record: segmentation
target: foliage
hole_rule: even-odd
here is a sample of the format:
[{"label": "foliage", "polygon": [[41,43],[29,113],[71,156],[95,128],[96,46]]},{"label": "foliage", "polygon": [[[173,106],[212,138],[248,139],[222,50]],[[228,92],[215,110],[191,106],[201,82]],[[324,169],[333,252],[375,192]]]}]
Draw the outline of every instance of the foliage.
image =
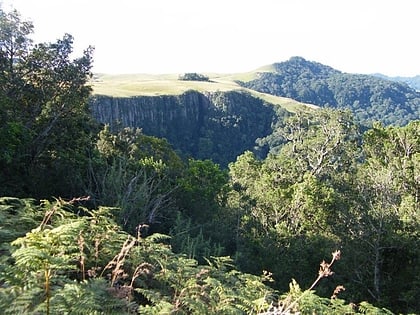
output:
[{"label": "foliage", "polygon": [[179,80],[190,81],[209,81],[209,77],[206,76],[202,74],[196,73],[186,73],[184,74],[179,76]]},{"label": "foliage", "polygon": [[[171,236],[171,246],[175,252],[185,254],[188,258],[195,259],[201,262],[207,257],[216,256],[221,256],[224,251],[223,247],[220,244],[216,243],[209,238],[205,238],[205,234],[209,234],[203,232],[203,225],[193,225],[191,217],[187,219],[179,213],[169,232]],[[210,230],[210,227],[205,230]]]},{"label": "foliage", "polygon": [[190,159],[183,175],[178,181],[179,191],[179,201],[178,203],[185,213],[199,222],[203,223],[210,220],[214,212],[217,207],[224,190],[228,180],[227,172],[223,170],[216,164],[209,160],[194,160]]},{"label": "foliage", "polygon": [[[10,252],[11,248],[10,243],[17,238],[24,236],[26,232],[36,227],[43,216],[43,211],[30,199],[21,199],[9,197],[1,197],[0,202],[0,274],[4,268],[10,261]],[[20,224],[16,224],[18,218]]]},{"label": "foliage", "polygon": [[175,250],[180,250],[184,253],[201,261],[205,257],[213,256],[222,254],[232,254],[235,246],[234,232],[231,226],[235,224],[236,219],[226,208],[226,195],[229,189],[228,184],[228,173],[218,165],[209,160],[196,160],[190,159],[183,172],[177,180],[177,188],[174,196],[179,212],[170,229],[169,234],[173,237],[171,243]]},{"label": "foliage", "polygon": [[48,314],[60,312],[67,314],[74,313],[95,314],[99,313],[116,314],[135,313],[138,307],[141,313],[152,313],[163,308],[179,314],[194,312],[203,312],[207,314],[245,313],[260,309],[268,305],[256,300],[270,295],[270,289],[262,283],[265,278],[244,274],[234,270],[229,259],[220,257],[209,260],[207,265],[198,265],[196,261],[173,253],[168,246],[161,243],[166,237],[156,234],[146,238],[141,237],[140,233],[135,237],[125,234],[111,218],[110,209],[102,208],[92,211],[74,205],[85,200],[80,198],[66,202],[59,200],[52,203],[44,202],[41,207],[45,212],[42,222],[24,236],[13,241],[12,263],[8,264],[0,276],[0,304],[5,314],[42,312]]},{"label": "foliage", "polygon": [[0,80],[1,84],[0,95],[0,116],[5,123],[1,127],[0,145],[4,149],[0,155],[1,194],[30,195],[34,197],[47,197],[53,194],[68,196],[74,193],[81,193],[81,183],[84,170],[88,162],[86,153],[91,147],[95,124],[89,112],[87,102],[91,88],[86,84],[90,77],[92,48],[88,48],[81,57],[71,60],[73,39],[71,35],[66,34],[58,42],[33,45],[29,37],[32,31],[32,24],[22,20],[17,12],[6,13],[0,10]]},{"label": "foliage", "polygon": [[[318,110],[313,112],[301,113],[289,118],[276,133],[285,139],[284,143],[263,161],[257,160],[252,153],[247,152],[230,165],[231,189],[228,201],[231,211],[237,213],[239,219],[236,228],[239,240],[236,255],[236,261],[242,269],[251,272],[263,269],[272,271],[277,284],[283,284],[292,277],[305,285],[310,283],[310,268],[323,253],[323,249],[337,246],[346,250],[345,263],[338,267],[342,278],[348,282],[346,295],[356,301],[368,297],[370,302],[386,306],[401,307],[400,311],[415,310],[419,308],[412,298],[418,283],[417,263],[419,258],[418,227],[418,147],[418,121],[413,122],[404,127],[385,127],[378,125],[364,134],[363,142],[356,127],[346,112]],[[396,283],[400,284],[401,291],[395,291]],[[320,294],[327,294],[322,287]]]},{"label": "foliage", "polygon": [[273,64],[274,72],[261,72],[256,79],[248,82],[242,82],[243,86],[262,92],[291,98],[303,102],[318,105],[323,107],[344,108],[351,109],[358,121],[368,125],[375,121],[380,121],[387,125],[406,125],[409,121],[420,118],[420,93],[404,84],[380,78],[374,76],[342,73],[339,71],[315,62],[311,62],[299,57],[292,57],[288,62]]},{"label": "foliage", "polygon": [[170,216],[172,199],[171,195],[175,187],[174,179],[183,167],[182,161],[165,140],[145,135],[138,129],[125,128],[113,134],[107,124],[99,134],[96,145],[97,155],[90,168],[90,180],[86,189],[87,193],[94,198],[95,205],[112,205],[121,209],[118,221],[126,231],[135,234],[136,229],[140,224],[157,225],[162,222],[162,217]]},{"label": "foliage", "polygon": [[[360,197],[359,210],[358,215],[360,219],[355,224],[352,233],[355,240],[370,258],[355,268],[367,270],[370,280],[364,278],[360,279],[377,302],[388,299],[387,303],[391,304],[398,303],[397,299],[414,306],[418,303],[407,296],[403,297],[402,291],[411,292],[418,283],[418,250],[419,246],[418,237],[420,212],[418,199],[420,183],[419,178],[420,126],[417,120],[401,128],[387,127],[377,124],[364,135],[364,149],[366,161],[359,169],[357,176],[356,192]],[[402,280],[408,273],[413,275],[409,282]],[[404,287],[396,294],[396,289],[400,284]]]},{"label": "foliage", "polygon": [[[167,112],[150,111],[146,116],[164,125],[168,133],[201,158],[208,154],[224,163],[241,153],[227,171],[213,161],[193,159],[183,162],[166,140],[145,135],[142,130],[114,125],[98,128],[86,107],[90,89],[86,84],[90,75],[91,49],[80,58],[71,61],[72,36],[66,35],[55,43],[33,45],[28,36],[32,31],[32,23],[21,21],[18,12],[0,12],[0,117],[2,121],[0,140],[0,193],[27,198],[0,197],[0,308],[4,314],[131,314],[135,313],[218,314],[278,314],[347,313],[388,314],[387,307],[398,313],[419,313],[419,233],[420,123],[415,120],[399,128],[376,123],[363,133],[349,111],[328,109],[297,111],[293,115],[274,108],[244,92],[201,94],[194,91],[178,97],[162,97],[162,105],[175,100],[181,109],[168,115],[177,123],[170,127],[163,118]],[[296,78],[297,89],[303,98],[312,95],[312,87],[330,95],[321,82],[312,82],[313,75],[325,78],[332,88],[331,74],[340,75],[329,68],[294,58],[289,75]],[[339,248],[330,263],[322,262],[314,283],[314,267],[333,248]],[[342,250],[343,256],[333,276],[331,268]],[[188,126],[188,115],[180,114],[191,110],[197,119]],[[396,86],[391,86],[390,97],[384,104],[393,104]],[[91,197],[63,199],[80,192]],[[29,197],[48,196],[39,202]],[[287,72],[282,65],[277,65],[278,72]],[[368,90],[364,97],[373,97]]]},{"label": "foliage", "polygon": [[[12,262],[8,263],[0,275],[0,305],[4,314],[36,314],[40,313],[51,314],[61,313],[68,314],[133,314],[137,312],[144,314],[153,314],[161,312],[169,312],[179,314],[263,314],[276,300],[274,293],[265,283],[272,281],[270,273],[257,276],[243,273],[236,270],[231,259],[224,257],[215,257],[208,259],[206,264],[200,265],[194,260],[181,255],[174,254],[164,242],[167,237],[158,233],[145,238],[140,233],[135,237],[127,234],[114,222],[109,208],[90,210],[77,205],[86,201],[88,198],[76,198],[67,202],[60,200],[51,203],[46,201],[42,202],[40,207],[44,212],[44,216],[37,227],[13,241]],[[337,309],[350,309],[343,301],[327,303],[309,291],[322,278],[332,275],[331,267],[334,261],[339,259],[339,254],[335,253],[333,260],[329,263],[322,262],[318,278],[310,289],[304,292],[299,291],[299,286],[295,282],[289,292],[283,299],[289,303],[288,309],[313,310],[324,310]],[[16,200],[4,200],[4,203],[16,204]]]}]

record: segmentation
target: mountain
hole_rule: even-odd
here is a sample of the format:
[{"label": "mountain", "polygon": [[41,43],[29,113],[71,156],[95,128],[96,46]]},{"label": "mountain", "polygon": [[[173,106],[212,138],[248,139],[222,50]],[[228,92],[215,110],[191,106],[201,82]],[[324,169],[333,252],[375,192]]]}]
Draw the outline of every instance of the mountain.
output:
[{"label": "mountain", "polygon": [[351,110],[359,121],[368,125],[373,121],[380,121],[386,125],[406,125],[409,121],[419,119],[420,115],[420,93],[406,84],[371,75],[367,75],[344,73],[322,64],[315,62],[308,61],[301,57],[293,57],[287,61],[275,64],[264,68],[261,72],[256,71],[255,76],[245,80],[237,80],[237,83],[244,87],[269,94],[291,98],[301,102],[314,104],[322,107],[347,108]]},{"label": "mountain", "polygon": [[372,75],[374,75],[374,76],[389,80],[398,82],[405,83],[412,88],[418,91],[420,91],[420,75],[415,76],[411,77],[406,77],[400,76],[392,77],[377,73]]},{"label": "mountain", "polygon": [[361,123],[368,125],[373,121],[380,121],[387,125],[403,125],[420,118],[420,93],[405,84],[374,76],[344,73],[328,66],[299,57],[294,57],[287,61],[266,66],[250,72],[237,74],[205,74],[206,81],[184,80],[176,74],[149,75],[145,74],[129,75],[95,75],[92,82],[94,94],[91,99],[90,104],[94,117],[101,123],[108,124],[113,128],[130,127],[141,128],[145,134],[167,139],[182,156],[203,159],[209,158],[224,167],[247,149],[253,152],[263,158],[268,150],[259,140],[270,135],[278,122],[298,108],[317,107],[312,104],[323,107],[344,108],[350,109]]},{"label": "mountain", "polygon": [[210,159],[224,167],[245,151],[250,150],[260,157],[264,157],[268,149],[256,144],[256,140],[267,136],[272,133],[275,121],[299,108],[315,106],[302,103],[290,99],[262,93],[242,87],[224,75],[211,74],[209,81],[191,81],[179,80],[177,75],[152,75],[138,74],[136,75],[96,75],[92,81],[94,94],[90,100],[90,107],[94,117],[101,123],[110,125],[114,130],[123,127],[141,128],[145,134],[167,139],[176,151],[182,156],[200,159]]}]

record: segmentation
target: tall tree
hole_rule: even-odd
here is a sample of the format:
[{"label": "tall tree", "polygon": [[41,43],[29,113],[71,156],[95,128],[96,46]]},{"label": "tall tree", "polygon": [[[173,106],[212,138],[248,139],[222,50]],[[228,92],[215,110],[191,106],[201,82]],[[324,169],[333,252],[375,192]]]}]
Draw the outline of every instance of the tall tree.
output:
[{"label": "tall tree", "polygon": [[2,167],[1,178],[3,194],[30,194],[34,196],[45,197],[52,194],[66,196],[80,193],[81,179],[87,165],[87,151],[91,147],[95,124],[89,112],[88,99],[91,89],[87,84],[91,74],[92,48],[87,48],[81,57],[71,60],[73,37],[67,34],[54,43],[39,44],[34,46],[29,38],[33,28],[31,22],[23,21],[17,11],[9,13],[1,12],[0,26],[0,64],[2,68],[0,79],[2,83],[0,102],[0,114],[5,122],[0,142],[5,148],[0,157],[0,162]]},{"label": "tall tree", "polygon": [[272,147],[272,153],[263,161],[259,161],[248,151],[230,166],[231,184],[234,191],[230,194],[229,203],[234,210],[240,213],[238,255],[240,265],[248,270],[256,272],[255,268],[270,270],[278,277],[280,283],[288,283],[293,275],[302,283],[309,283],[311,279],[310,266],[316,264],[322,254],[331,247],[338,245],[340,240],[335,234],[335,224],[339,219],[343,203],[340,190],[349,174],[354,172],[354,163],[358,154],[357,146],[359,139],[359,134],[350,114],[344,111],[324,110],[315,110],[306,112],[299,112],[285,120],[284,124],[280,124],[273,135],[283,140],[272,139],[271,143],[284,143],[278,147]]},{"label": "tall tree", "polygon": [[29,37],[33,29],[33,24],[27,21],[22,21],[18,12],[14,11],[7,13],[0,9],[0,116],[2,123],[0,127],[0,143],[2,150],[0,157],[0,164],[6,163],[10,164],[23,137],[23,126],[16,116],[21,111],[15,107],[16,101],[20,94],[20,90],[23,85],[22,78],[22,66],[30,48],[32,46],[32,42]]},{"label": "tall tree", "polygon": [[10,76],[14,75],[16,71],[16,65],[24,61],[29,49],[32,45],[32,41],[29,36],[33,31],[33,24],[29,21],[22,21],[19,13],[15,10],[7,13],[0,9],[0,23],[1,27],[0,32],[0,52],[2,60],[2,70]]},{"label": "tall tree", "polygon": [[358,178],[356,187],[359,198],[359,211],[357,215],[361,220],[355,224],[352,233],[356,240],[358,248],[364,248],[365,255],[359,255],[359,261],[354,274],[359,275],[358,281],[365,284],[365,288],[376,301],[390,305],[404,301],[409,309],[418,307],[418,303],[412,296],[419,284],[418,270],[419,252],[419,232],[420,212],[419,203],[420,179],[420,121],[414,121],[404,127],[385,127],[376,123],[373,128],[365,133],[363,147],[365,155],[365,161],[359,169]]}]

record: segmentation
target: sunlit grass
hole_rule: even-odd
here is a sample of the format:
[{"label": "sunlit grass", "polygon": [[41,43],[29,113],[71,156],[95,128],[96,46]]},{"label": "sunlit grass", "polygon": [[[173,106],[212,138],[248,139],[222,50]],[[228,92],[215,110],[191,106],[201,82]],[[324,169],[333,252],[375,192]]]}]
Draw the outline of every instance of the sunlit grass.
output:
[{"label": "sunlit grass", "polygon": [[196,90],[200,92],[228,91],[235,89],[239,89],[242,87],[231,81],[213,81],[209,82],[201,81],[186,81],[178,80],[178,75],[143,75],[100,75],[96,76],[92,83],[94,94],[114,96],[115,97],[124,97],[148,95],[177,95],[189,90]]},{"label": "sunlit grass", "polygon": [[157,75],[151,74],[132,74],[112,75],[98,74],[93,77],[92,82],[93,94],[117,97],[149,96],[170,95],[179,95],[187,91],[192,90],[200,92],[232,91],[233,90],[246,91],[256,97],[260,98],[269,103],[281,106],[286,109],[293,112],[298,108],[304,106],[317,107],[315,106],[301,103],[291,99],[258,92],[253,90],[244,88],[235,82],[238,80],[243,81],[249,81],[256,77],[257,73],[271,70],[270,65],[248,73],[236,74],[204,74],[210,78],[210,81],[184,81],[178,79],[178,74],[161,74]]}]

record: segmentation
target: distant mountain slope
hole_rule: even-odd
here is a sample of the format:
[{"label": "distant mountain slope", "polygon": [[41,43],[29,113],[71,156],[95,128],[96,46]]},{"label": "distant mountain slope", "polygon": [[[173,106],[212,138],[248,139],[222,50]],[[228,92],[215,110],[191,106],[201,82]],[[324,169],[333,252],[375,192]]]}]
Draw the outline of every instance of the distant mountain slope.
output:
[{"label": "distant mountain slope", "polygon": [[250,89],[279,96],[288,97],[306,103],[337,108],[348,108],[352,110],[359,121],[368,124],[373,121],[380,121],[387,125],[406,125],[409,121],[420,119],[420,93],[405,84],[388,80],[374,76],[344,73],[316,62],[311,62],[299,57],[293,57],[288,61],[275,64],[263,71],[258,73],[248,81],[237,80],[239,84]]},{"label": "distant mountain slope", "polygon": [[374,76],[389,80],[394,81],[405,83],[415,90],[420,91],[420,75],[418,75],[411,77],[405,77],[399,76],[395,77],[391,77],[381,74],[376,74],[378,73],[372,75],[374,75]]}]

